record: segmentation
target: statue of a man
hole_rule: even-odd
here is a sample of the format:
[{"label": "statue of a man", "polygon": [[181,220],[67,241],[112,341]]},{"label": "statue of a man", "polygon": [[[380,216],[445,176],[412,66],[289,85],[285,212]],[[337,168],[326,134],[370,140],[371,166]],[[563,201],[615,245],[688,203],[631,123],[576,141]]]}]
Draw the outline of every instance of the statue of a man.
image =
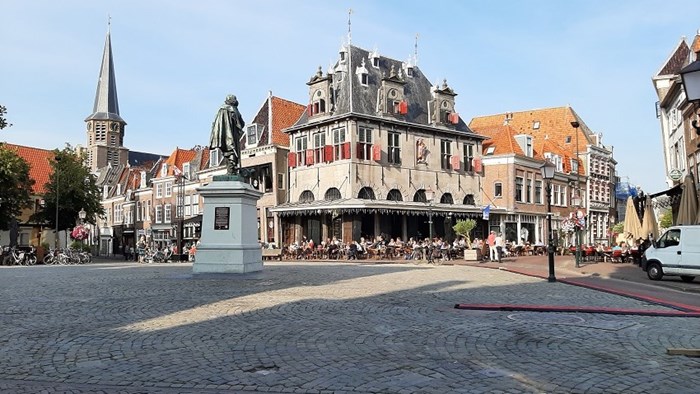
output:
[{"label": "statue of a man", "polygon": [[227,95],[225,102],[219,109],[213,123],[210,139],[210,148],[213,149],[217,148],[221,150],[224,156],[227,160],[227,175],[238,175],[241,166],[240,151],[240,141],[245,123],[237,107],[238,103],[236,96],[232,95]]}]

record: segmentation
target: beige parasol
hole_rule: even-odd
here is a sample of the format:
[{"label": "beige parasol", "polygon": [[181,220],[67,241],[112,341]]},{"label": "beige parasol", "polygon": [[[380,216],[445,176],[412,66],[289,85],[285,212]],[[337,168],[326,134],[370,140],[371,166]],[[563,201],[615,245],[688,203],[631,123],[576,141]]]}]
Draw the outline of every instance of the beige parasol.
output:
[{"label": "beige parasol", "polygon": [[642,227],[637,214],[632,197],[628,197],[626,208],[624,224],[624,232],[626,237],[631,239],[632,243],[636,240],[644,237],[642,230]]},{"label": "beige parasol", "polygon": [[658,236],[658,225],[655,214],[653,208],[651,198],[647,194],[645,201],[645,207],[644,214],[642,222],[642,234],[645,238],[651,235],[655,240]]},{"label": "beige parasol", "polygon": [[682,186],[682,191],[681,198],[675,224],[678,225],[691,225],[696,223],[698,212],[697,192],[696,191],[692,175],[688,174],[684,179]]}]

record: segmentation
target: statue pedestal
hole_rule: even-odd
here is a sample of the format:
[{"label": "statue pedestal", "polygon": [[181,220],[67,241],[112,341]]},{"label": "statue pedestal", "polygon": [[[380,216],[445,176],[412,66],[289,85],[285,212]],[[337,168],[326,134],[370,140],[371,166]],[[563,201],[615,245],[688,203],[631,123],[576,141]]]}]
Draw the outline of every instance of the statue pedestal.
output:
[{"label": "statue pedestal", "polygon": [[259,271],[263,269],[261,246],[258,241],[257,232],[257,213],[256,202],[263,195],[235,175],[215,176],[214,181],[203,187],[197,189],[202,197],[204,209],[203,214],[200,244],[197,250],[193,270],[193,274],[214,273],[246,273]]}]

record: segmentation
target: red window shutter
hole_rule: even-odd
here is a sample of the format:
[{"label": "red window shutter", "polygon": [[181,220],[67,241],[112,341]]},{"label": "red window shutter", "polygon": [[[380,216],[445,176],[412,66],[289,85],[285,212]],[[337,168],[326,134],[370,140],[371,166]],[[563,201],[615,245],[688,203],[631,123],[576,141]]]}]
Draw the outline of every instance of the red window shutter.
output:
[{"label": "red window shutter", "polygon": [[292,168],[296,167],[297,163],[296,162],[296,153],[294,152],[289,152],[288,155],[288,165],[291,169]]},{"label": "red window shutter", "polygon": [[376,161],[380,161],[381,159],[381,146],[378,144],[376,144],[372,146],[372,159]]},{"label": "red window shutter", "polygon": [[324,146],[324,154],[326,162],[332,162],[333,160],[333,146],[331,145],[328,145]]},{"label": "red window shutter", "polygon": [[460,168],[460,160],[459,156],[455,155],[453,155],[450,160],[451,164],[453,170],[459,170]]},{"label": "red window shutter", "polygon": [[404,115],[407,114],[408,110],[408,106],[406,101],[402,101],[399,103],[398,110],[399,108],[399,113]]},{"label": "red window shutter", "polygon": [[356,153],[357,159],[367,159],[369,158],[363,157],[362,158],[363,153],[362,144],[358,142],[357,144],[356,142]]},{"label": "red window shutter", "polygon": [[477,158],[473,158],[472,160],[473,168],[474,172],[479,173],[482,171],[482,164],[481,159]]},{"label": "red window shutter", "polygon": [[351,157],[351,149],[350,142],[347,142],[342,145],[342,157],[343,159],[347,159]]},{"label": "red window shutter", "polygon": [[453,124],[458,124],[459,122],[459,117],[458,113],[450,113],[448,117],[449,118],[449,122]]},{"label": "red window shutter", "polygon": [[313,149],[307,149],[305,153],[306,155],[306,165],[309,166],[314,164],[314,153]]},{"label": "red window shutter", "polygon": [[312,116],[313,115],[312,110],[312,104],[308,104],[307,107],[308,116]]}]

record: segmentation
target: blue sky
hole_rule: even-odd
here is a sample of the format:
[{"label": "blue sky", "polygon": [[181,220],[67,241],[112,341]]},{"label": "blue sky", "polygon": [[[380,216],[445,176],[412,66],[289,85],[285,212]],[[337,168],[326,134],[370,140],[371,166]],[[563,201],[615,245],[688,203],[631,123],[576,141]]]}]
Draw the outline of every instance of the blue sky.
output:
[{"label": "blue sky", "polygon": [[0,1],[0,36],[2,40],[0,64],[0,104],[6,105],[12,127],[0,132],[0,140],[48,149],[85,143],[84,118],[91,114],[109,14],[112,18],[111,31],[121,116],[128,122],[124,145],[133,150],[169,154],[177,146],[185,148],[206,144],[215,112],[228,92],[237,95],[244,118],[249,122],[269,93],[300,103],[307,103],[307,82],[320,65],[325,71],[336,56],[348,29],[348,9],[352,9],[352,44],[404,61],[414,52],[415,37],[418,33],[418,66],[434,83],[445,79],[457,93],[457,110],[465,120],[495,113],[571,105],[591,129],[604,134],[604,144],[613,146],[619,175],[651,193],[665,189],[660,127],[654,109],[656,97],[651,80],[683,35],[692,39],[700,25],[700,1],[572,1],[446,1],[211,1]]}]

